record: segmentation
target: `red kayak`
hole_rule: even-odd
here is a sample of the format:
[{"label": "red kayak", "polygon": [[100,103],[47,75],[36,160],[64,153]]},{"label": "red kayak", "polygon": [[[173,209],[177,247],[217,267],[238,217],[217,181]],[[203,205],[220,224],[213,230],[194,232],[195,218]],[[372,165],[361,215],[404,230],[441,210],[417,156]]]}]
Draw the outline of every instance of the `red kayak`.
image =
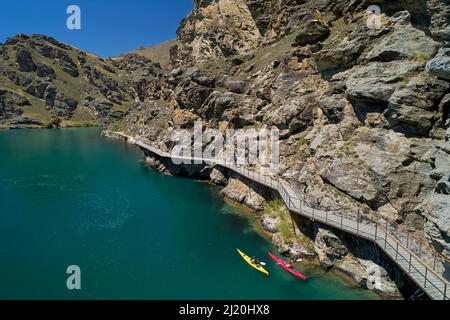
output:
[{"label": "red kayak", "polygon": [[276,262],[283,268],[287,271],[296,276],[306,281],[307,279],[308,278],[299,272],[293,269],[288,267],[284,261],[276,257],[276,256],[269,252],[268,254],[270,258],[271,258]]}]

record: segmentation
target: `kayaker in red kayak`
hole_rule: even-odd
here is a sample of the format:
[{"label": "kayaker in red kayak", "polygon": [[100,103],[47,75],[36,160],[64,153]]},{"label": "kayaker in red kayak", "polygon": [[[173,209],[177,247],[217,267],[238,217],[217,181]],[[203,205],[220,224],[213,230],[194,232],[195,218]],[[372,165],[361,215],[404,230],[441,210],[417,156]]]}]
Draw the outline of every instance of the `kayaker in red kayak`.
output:
[{"label": "kayaker in red kayak", "polygon": [[291,262],[287,263],[285,262],[281,259],[277,258],[276,256],[269,252],[269,257],[273,259],[276,262],[284,269],[290,273],[301,279],[306,281],[307,279],[307,277],[300,273],[300,272],[293,269],[293,263]]},{"label": "kayaker in red kayak", "polygon": [[291,259],[290,261],[286,263],[286,267],[290,269],[293,269],[294,267],[294,260]]}]

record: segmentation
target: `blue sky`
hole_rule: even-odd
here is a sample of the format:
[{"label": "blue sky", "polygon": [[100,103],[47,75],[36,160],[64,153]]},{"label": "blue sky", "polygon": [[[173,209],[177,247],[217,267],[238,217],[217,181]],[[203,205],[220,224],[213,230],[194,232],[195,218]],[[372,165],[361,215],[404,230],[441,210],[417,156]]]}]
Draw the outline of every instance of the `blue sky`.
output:
[{"label": "blue sky", "polygon": [[[154,45],[176,37],[176,30],[181,19],[189,13],[193,6],[193,0],[74,0],[70,1],[62,0],[18,0],[14,1],[3,1],[0,5],[0,42],[4,42],[7,37],[20,33],[32,34],[37,33],[48,35],[58,40],[104,57],[113,56],[144,46]],[[81,9],[81,30],[67,30],[66,21],[69,16],[66,12],[68,5],[78,5]]]}]

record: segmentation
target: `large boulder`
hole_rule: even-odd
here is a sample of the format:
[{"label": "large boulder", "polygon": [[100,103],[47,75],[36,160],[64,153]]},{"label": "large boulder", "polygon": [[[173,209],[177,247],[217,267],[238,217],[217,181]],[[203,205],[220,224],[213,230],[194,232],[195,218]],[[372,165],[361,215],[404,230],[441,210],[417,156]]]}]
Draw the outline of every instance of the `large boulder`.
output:
[{"label": "large boulder", "polygon": [[279,224],[281,219],[277,216],[267,214],[260,216],[260,221],[263,228],[265,230],[268,232],[275,234],[275,233],[279,232],[278,225]]},{"label": "large boulder", "polygon": [[317,96],[313,93],[311,94],[307,94],[300,96],[296,96],[290,97],[281,102],[273,103],[268,105],[262,109],[258,116],[262,118],[265,124],[277,127],[279,130],[286,131],[288,135],[303,131],[313,123],[314,117],[314,111],[317,106]]},{"label": "large boulder", "polygon": [[390,61],[404,59],[429,59],[435,55],[440,47],[441,44],[426,36],[424,32],[409,25],[410,26],[403,26],[397,29],[389,35],[383,38],[365,55],[365,59],[369,61]]},{"label": "large boulder", "polygon": [[369,260],[357,259],[363,269],[366,276],[366,284],[369,289],[373,290],[379,294],[385,297],[392,298],[401,298],[402,296],[398,288],[394,282],[389,276],[388,272],[383,268],[375,263]]},{"label": "large boulder", "polygon": [[329,269],[333,267],[336,263],[344,258],[349,253],[347,248],[343,241],[333,233],[327,229],[323,229],[319,228],[315,240],[315,250],[318,255],[319,260],[321,265],[324,269]]},{"label": "large boulder", "polygon": [[350,76],[346,82],[347,91],[346,92],[347,96],[351,101],[381,104],[387,105],[389,99],[396,89],[402,86],[402,81],[414,74],[424,65],[420,62],[398,61],[393,61],[388,63],[376,62],[372,62],[365,66],[356,68],[356,69]]},{"label": "large boulder", "polygon": [[450,48],[442,48],[434,58],[427,63],[426,67],[426,71],[438,77],[446,80],[450,80]]},{"label": "large boulder", "polygon": [[439,103],[450,86],[447,82],[430,78],[426,78],[418,77],[409,82],[406,87],[396,90],[389,100],[389,106],[385,116],[388,120],[391,128],[408,136],[427,136],[434,125],[436,118],[438,118],[438,107]]},{"label": "large boulder", "polygon": [[315,245],[315,250],[318,255],[321,266],[325,269],[331,269],[345,276],[358,286],[363,288],[367,288],[387,297],[392,298],[400,298],[401,295],[395,283],[390,278],[386,270],[374,262],[367,260],[359,259],[350,253],[347,248],[345,243],[337,236],[329,230],[319,228],[316,236]]},{"label": "large boulder", "polygon": [[330,184],[341,190],[352,197],[352,198],[367,202],[372,202],[377,201],[380,196],[382,188],[379,181],[369,169],[358,161],[355,161],[355,157],[347,157],[343,158],[336,158],[323,176],[324,179]]},{"label": "large boulder", "polygon": [[221,170],[216,168],[213,168],[211,171],[210,176],[211,182],[215,184],[224,186],[226,185],[228,181],[227,179]]},{"label": "large boulder", "polygon": [[[383,207],[389,203],[395,209],[388,217],[392,215],[397,219],[403,219],[406,213],[414,212],[414,208],[423,200],[423,196],[433,191],[436,181],[430,175],[435,165],[433,156],[437,151],[429,141],[422,141],[419,139],[411,141],[410,139],[399,133],[377,129],[371,129],[361,128],[358,135],[360,141],[357,145],[355,149],[359,158],[364,166],[373,173],[372,176],[377,182],[377,186],[382,186],[382,192],[376,202],[372,203],[376,208]],[[420,224],[414,227],[420,228]]]},{"label": "large boulder", "polygon": [[339,261],[334,265],[333,270],[334,270],[344,275],[359,286],[361,287],[365,287],[367,282],[367,274],[364,268],[358,260],[350,255],[346,255],[343,259]]},{"label": "large boulder", "polygon": [[352,71],[346,82],[346,94],[347,98],[353,105],[356,113],[361,122],[366,122],[367,114],[372,112],[383,113],[388,106],[389,100],[394,92],[398,89],[404,86],[404,82],[408,81],[409,78],[418,73],[423,66],[423,62],[398,61],[386,62],[373,62],[361,67],[356,67]]}]

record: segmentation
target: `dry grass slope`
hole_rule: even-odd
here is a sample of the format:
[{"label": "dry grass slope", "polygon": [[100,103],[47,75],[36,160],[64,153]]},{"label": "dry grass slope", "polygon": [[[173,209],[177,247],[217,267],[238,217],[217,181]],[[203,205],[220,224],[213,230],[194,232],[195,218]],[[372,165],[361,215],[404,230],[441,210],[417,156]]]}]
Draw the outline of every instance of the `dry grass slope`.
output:
[{"label": "dry grass slope", "polygon": [[177,40],[172,40],[153,46],[147,48],[143,48],[130,52],[136,54],[141,55],[149,59],[155,63],[159,63],[162,66],[167,65],[170,61],[169,56],[170,48],[177,44]]}]

